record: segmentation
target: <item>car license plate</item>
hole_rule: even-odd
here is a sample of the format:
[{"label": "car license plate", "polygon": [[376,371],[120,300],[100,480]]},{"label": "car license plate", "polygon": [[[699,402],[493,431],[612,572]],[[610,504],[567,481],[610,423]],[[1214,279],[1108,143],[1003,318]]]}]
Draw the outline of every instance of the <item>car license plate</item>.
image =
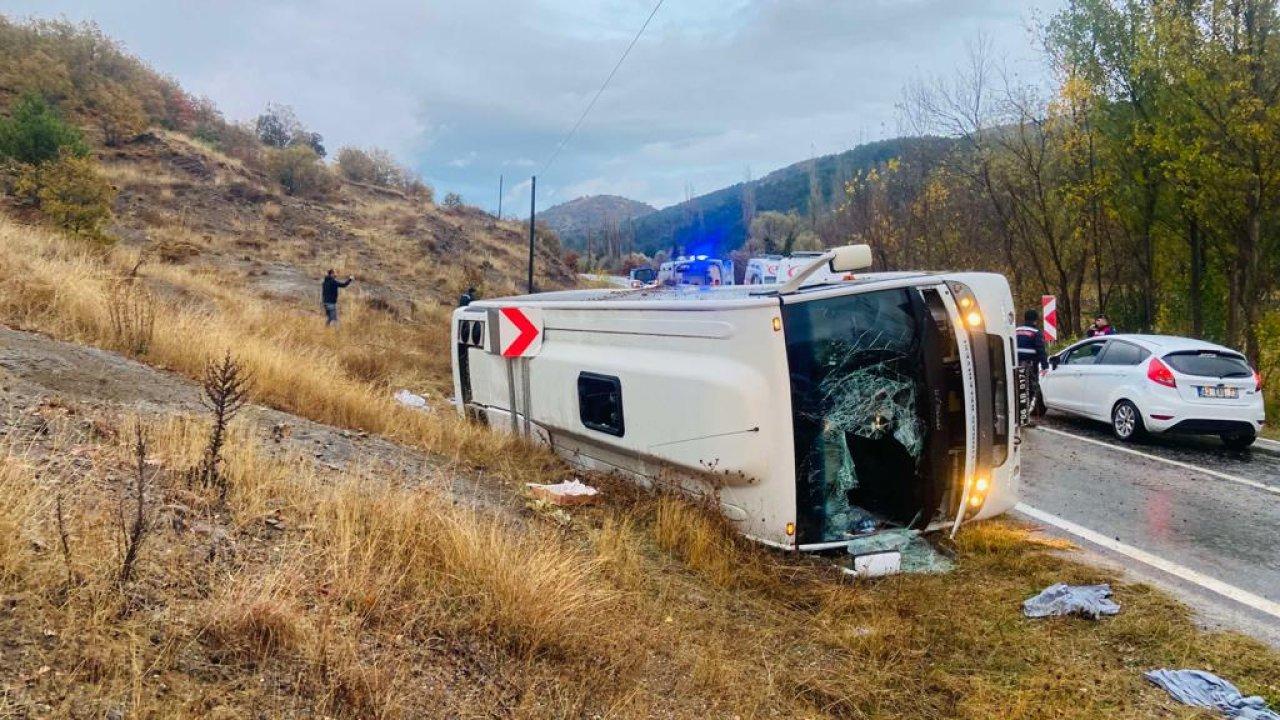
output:
[{"label": "car license plate", "polygon": [[1236,399],[1238,396],[1238,389],[1233,387],[1217,386],[1198,386],[1198,393],[1200,397],[1209,398]]}]

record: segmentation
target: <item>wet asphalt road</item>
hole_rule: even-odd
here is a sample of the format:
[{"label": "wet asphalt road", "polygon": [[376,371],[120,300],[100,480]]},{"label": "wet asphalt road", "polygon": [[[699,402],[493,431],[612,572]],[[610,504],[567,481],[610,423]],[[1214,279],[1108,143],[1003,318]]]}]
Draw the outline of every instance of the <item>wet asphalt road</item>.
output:
[{"label": "wet asphalt road", "polygon": [[[1158,437],[1125,447],[1196,467],[1182,467],[1085,442],[1082,437],[1115,444],[1106,425],[1051,413],[1040,425],[1072,435],[1030,429],[1024,434],[1022,503],[1276,603],[1280,603],[1280,494],[1204,473],[1203,468],[1280,489],[1280,450],[1271,445],[1240,452],[1226,451],[1216,438]],[[1165,574],[1072,537],[1079,545],[1136,572],[1137,578],[1162,584],[1196,607],[1226,624],[1277,643],[1280,619],[1226,599],[1200,586]]]}]

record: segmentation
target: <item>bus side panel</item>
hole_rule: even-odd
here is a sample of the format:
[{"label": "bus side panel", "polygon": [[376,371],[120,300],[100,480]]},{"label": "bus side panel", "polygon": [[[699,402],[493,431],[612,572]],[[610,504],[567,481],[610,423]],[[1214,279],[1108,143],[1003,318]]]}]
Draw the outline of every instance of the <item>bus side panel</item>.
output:
[{"label": "bus side panel", "polygon": [[[717,495],[727,515],[747,535],[780,544],[790,543],[784,529],[794,521],[794,466],[791,450],[790,400],[782,333],[772,330],[773,308],[758,307],[714,313],[694,311],[547,310],[544,315],[545,334],[541,352],[529,362],[532,420],[548,432],[553,446],[587,465],[611,467],[664,483],[679,475],[677,483],[688,489]],[[601,378],[616,378],[620,386],[624,432],[620,437],[585,425],[577,389],[582,372]],[[509,400],[505,359],[473,350],[469,358],[473,402],[500,410],[492,425],[501,428]],[[728,320],[734,327],[728,338],[656,335],[664,322],[675,327],[690,320]],[[654,327],[655,334],[611,332],[617,318],[625,318],[627,327]],[[706,487],[707,477],[715,477],[715,487]]]}]

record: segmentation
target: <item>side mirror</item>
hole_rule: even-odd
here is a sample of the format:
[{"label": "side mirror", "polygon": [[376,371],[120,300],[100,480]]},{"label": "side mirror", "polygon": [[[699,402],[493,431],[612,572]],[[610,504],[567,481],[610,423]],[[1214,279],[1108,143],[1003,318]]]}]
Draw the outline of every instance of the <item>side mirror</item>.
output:
[{"label": "side mirror", "polygon": [[1062,359],[1060,355],[1056,354],[1049,357],[1049,361],[1050,367],[1056,369],[1059,365]]},{"label": "side mirror", "polygon": [[863,244],[840,246],[830,251],[832,256],[829,263],[831,271],[837,273],[847,273],[861,270],[871,267],[873,263],[873,258],[869,245]]}]

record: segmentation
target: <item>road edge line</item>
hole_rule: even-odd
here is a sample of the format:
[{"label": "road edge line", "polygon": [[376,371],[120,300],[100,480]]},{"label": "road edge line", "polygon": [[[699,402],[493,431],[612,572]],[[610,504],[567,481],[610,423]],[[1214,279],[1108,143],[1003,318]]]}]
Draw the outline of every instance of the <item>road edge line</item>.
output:
[{"label": "road edge line", "polygon": [[1209,475],[1221,479],[1237,483],[1260,490],[1280,495],[1280,487],[1270,485],[1252,480],[1231,475],[1192,464],[1166,458],[1119,445],[1044,426],[1037,426],[1034,430],[1047,432],[1064,436],[1103,447],[1160,462]]},{"label": "road edge line", "polygon": [[1077,536],[1091,543],[1125,556],[1265,614],[1280,618],[1280,604],[1207,575],[1164,559],[1160,557],[1023,503],[1017,503],[1013,511]]}]

